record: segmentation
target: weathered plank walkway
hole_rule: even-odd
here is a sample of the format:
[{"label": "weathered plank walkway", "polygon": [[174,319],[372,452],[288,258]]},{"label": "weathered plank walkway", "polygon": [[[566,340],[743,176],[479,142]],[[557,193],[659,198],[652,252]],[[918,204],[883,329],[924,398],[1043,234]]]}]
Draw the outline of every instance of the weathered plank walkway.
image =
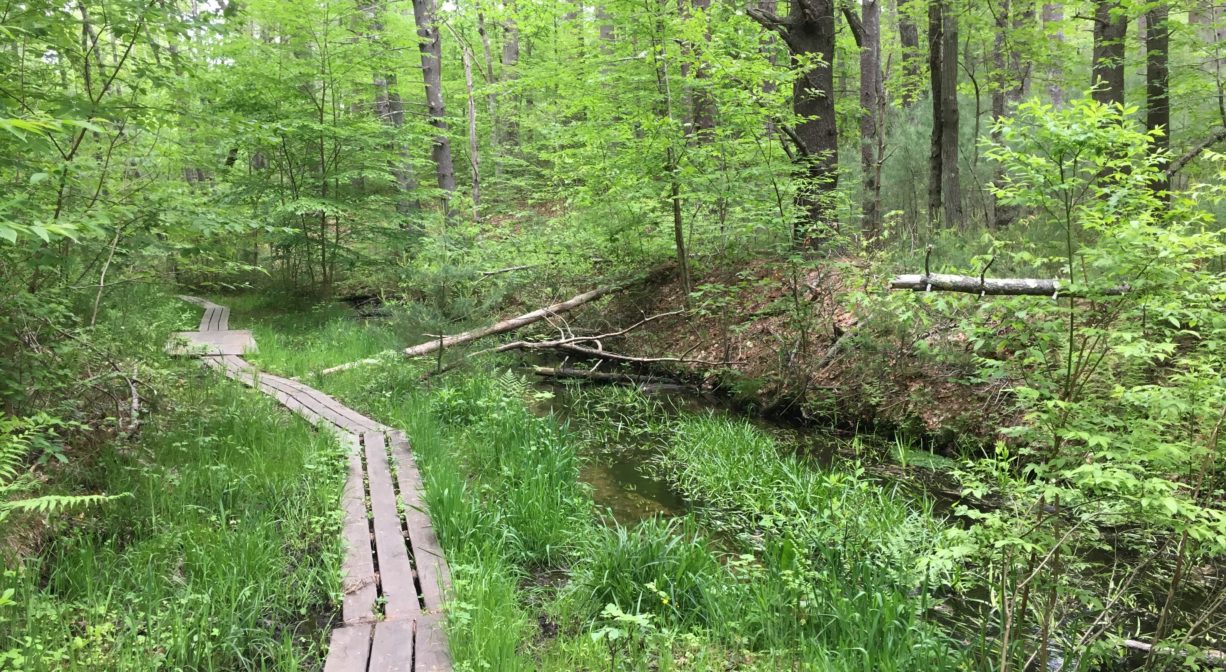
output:
[{"label": "weathered plank walkway", "polygon": [[441,609],[450,585],[450,572],[426,511],[420,477],[405,434],[360,414],[331,397],[299,382],[258,371],[240,356],[255,347],[249,332],[228,329],[229,308],[185,295],[181,298],[205,308],[198,331],[177,334],[196,347],[206,365],[269,395],[319,428],[333,430],[348,448],[348,475],[343,494],[345,556],[342,625],[333,630],[324,672],[439,672],[452,669]]}]

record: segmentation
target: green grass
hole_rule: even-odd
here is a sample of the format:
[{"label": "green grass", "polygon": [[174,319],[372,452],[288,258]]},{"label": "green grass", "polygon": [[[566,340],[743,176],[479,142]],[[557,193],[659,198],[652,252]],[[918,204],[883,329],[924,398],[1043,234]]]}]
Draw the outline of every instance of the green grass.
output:
[{"label": "green grass", "polygon": [[337,442],[263,396],[190,361],[169,359],[162,351],[170,331],[196,328],[199,308],[144,288],[109,294],[89,339],[98,352],[107,351],[141,379],[147,418],[134,441],[75,440],[64,453],[68,463],[44,470],[48,492],[126,495],[101,505],[56,513],[45,525],[35,518],[10,517],[6,537],[9,548],[0,584],[0,648],[0,670],[319,670],[340,592],[340,498],[345,462]]},{"label": "green grass", "polygon": [[383,321],[358,319],[355,313],[343,305],[275,294],[241,294],[211,297],[213,301],[231,307],[230,327],[236,329],[251,329],[259,350],[247,358],[262,367],[287,376],[303,377],[326,368],[371,357],[403,347],[406,342],[395,326]]}]

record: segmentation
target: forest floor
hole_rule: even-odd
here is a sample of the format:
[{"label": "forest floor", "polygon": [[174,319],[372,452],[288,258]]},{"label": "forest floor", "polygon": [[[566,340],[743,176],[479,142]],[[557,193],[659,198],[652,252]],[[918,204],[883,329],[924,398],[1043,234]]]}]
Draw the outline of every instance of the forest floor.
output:
[{"label": "forest floor", "polygon": [[[922,332],[901,330],[881,319],[883,308],[867,298],[870,289],[880,295],[888,289],[848,286],[850,282],[864,282],[850,265],[833,264],[798,274],[785,263],[756,262],[737,269],[715,268],[694,279],[689,311],[684,315],[653,321],[626,336],[619,346],[627,354],[644,357],[678,354],[700,363],[666,365],[717,389],[754,413],[888,433],[896,431],[924,437],[939,446],[982,444],[997,438],[997,428],[1010,423],[1004,380],[987,382],[974,378],[966,338],[949,323]],[[657,273],[644,285],[613,297],[610,308],[588,327],[613,329],[633,323],[645,316],[685,307],[687,296],[677,274]],[[917,342],[928,352],[953,352],[955,357],[924,357],[917,355]]]}]

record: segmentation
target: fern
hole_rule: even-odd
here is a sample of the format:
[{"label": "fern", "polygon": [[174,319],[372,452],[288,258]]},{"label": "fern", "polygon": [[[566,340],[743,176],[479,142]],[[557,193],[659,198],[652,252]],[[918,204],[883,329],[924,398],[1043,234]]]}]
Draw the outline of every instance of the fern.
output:
[{"label": "fern", "polygon": [[45,437],[53,427],[64,424],[56,418],[41,414],[28,418],[0,416],[0,524],[16,511],[49,514],[57,513],[64,510],[102,503],[123,496],[91,495],[72,496],[60,495],[44,495],[14,499],[20,495],[27,495],[36,484],[36,480],[29,472],[23,472],[23,467],[35,445],[46,442]]},{"label": "fern", "polygon": [[528,397],[531,391],[529,383],[521,376],[515,373],[511,369],[506,369],[495,380],[495,386],[498,392],[505,398],[513,398],[524,399]]}]

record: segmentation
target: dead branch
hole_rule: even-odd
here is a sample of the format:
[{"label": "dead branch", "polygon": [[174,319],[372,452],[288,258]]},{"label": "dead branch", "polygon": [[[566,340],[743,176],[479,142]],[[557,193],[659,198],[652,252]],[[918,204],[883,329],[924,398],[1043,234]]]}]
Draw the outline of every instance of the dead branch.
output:
[{"label": "dead branch", "polygon": [[[1048,296],[1055,298],[1059,296],[1079,296],[1087,293],[1083,290],[1072,291],[1070,286],[1065,286],[1057,279],[1013,278],[986,278],[982,276],[971,276],[940,274],[912,274],[895,276],[890,284],[890,288],[896,290],[961,292],[981,295]],[[1131,291],[1127,284],[1096,292],[1105,295],[1121,295]]]},{"label": "dead branch", "polygon": [[481,276],[486,277],[493,276],[507,273],[535,268],[538,264],[532,264],[528,265],[521,265],[487,271],[482,271]]},{"label": "dead branch", "polygon": [[[1128,639],[1123,642],[1125,649],[1147,653],[1158,653],[1185,657],[1193,652],[1177,647],[1168,647],[1160,646],[1155,649],[1152,644],[1136,640]],[[1226,652],[1211,650],[1199,651],[1202,661],[1215,667],[1226,667]]]},{"label": "dead branch", "polygon": [[1186,152],[1178,158],[1172,161],[1166,169],[1166,173],[1168,177],[1172,176],[1178,173],[1189,163],[1211,146],[1226,139],[1226,128],[1219,128],[1206,138],[1195,144]]},{"label": "dead branch", "polygon": [[612,383],[633,384],[662,384],[684,386],[682,382],[675,379],[646,375],[604,372],[567,368],[544,367],[534,366],[529,370],[534,374],[542,377],[572,379],[581,379]]},{"label": "dead branch", "polygon": [[481,328],[450,336],[446,336],[406,349],[404,353],[406,357],[416,357],[432,353],[442,348],[446,348],[466,343],[489,336],[516,330],[540,321],[552,315],[563,313],[609,294],[623,290],[634,283],[629,282],[613,286],[601,288],[578,295],[568,300]]}]

